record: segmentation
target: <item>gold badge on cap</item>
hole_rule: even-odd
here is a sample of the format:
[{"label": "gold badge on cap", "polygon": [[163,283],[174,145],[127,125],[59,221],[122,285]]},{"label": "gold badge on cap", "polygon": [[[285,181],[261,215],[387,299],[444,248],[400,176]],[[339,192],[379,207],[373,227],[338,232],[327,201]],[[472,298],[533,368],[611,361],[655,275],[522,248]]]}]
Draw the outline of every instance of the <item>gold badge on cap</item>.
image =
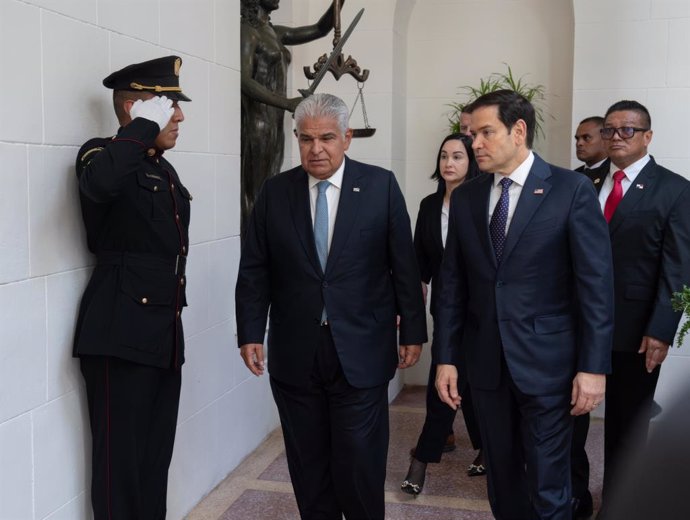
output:
[{"label": "gold badge on cap", "polygon": [[175,76],[179,76],[180,69],[181,67],[181,58],[177,57],[174,63],[174,72]]}]

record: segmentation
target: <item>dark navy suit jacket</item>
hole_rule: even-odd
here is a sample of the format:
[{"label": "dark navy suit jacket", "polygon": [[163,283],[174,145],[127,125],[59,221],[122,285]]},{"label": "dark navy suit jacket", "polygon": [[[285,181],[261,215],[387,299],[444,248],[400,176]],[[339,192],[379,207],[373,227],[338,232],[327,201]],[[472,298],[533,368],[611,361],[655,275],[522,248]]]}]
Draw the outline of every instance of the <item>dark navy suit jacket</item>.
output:
[{"label": "dark navy suit jacket", "polygon": [[[392,172],[351,160],[347,156],[334,230],[325,272],[321,268],[315,247],[308,189],[308,175],[300,166],[267,180],[256,202],[243,246],[236,291],[236,308],[238,344],[263,343],[267,315],[270,307],[268,342],[269,355],[268,368],[271,376],[285,383],[301,386],[308,383],[318,341],[322,308],[326,306],[332,337],[346,378],[352,386],[363,388],[380,385],[393,378],[397,365],[397,334],[400,344],[420,344],[426,341],[426,319],[419,274],[405,202]],[[400,328],[396,329],[396,315],[400,315]]]},{"label": "dark navy suit jacket", "polygon": [[[681,290],[684,284],[690,284],[690,181],[657,164],[652,157],[635,179],[618,206],[609,224],[615,279],[615,325],[613,349],[617,351],[637,352],[643,336],[650,336],[671,344],[675,335],[682,313],[673,310],[671,304],[672,293]],[[592,179],[598,192],[610,170],[608,168]]]},{"label": "dark navy suit jacket", "polygon": [[470,386],[482,389],[495,389],[500,381],[503,353],[512,378],[521,392],[531,395],[547,395],[569,390],[576,371],[605,374],[610,371],[611,342],[613,327],[613,281],[610,244],[606,225],[592,184],[585,176],[547,164],[537,154],[524,186],[508,231],[502,261],[497,263],[489,233],[489,199],[493,176],[489,175],[455,189],[451,198],[449,230],[440,277],[441,285],[435,323],[434,339],[441,363],[455,363],[461,349],[465,349]]}]

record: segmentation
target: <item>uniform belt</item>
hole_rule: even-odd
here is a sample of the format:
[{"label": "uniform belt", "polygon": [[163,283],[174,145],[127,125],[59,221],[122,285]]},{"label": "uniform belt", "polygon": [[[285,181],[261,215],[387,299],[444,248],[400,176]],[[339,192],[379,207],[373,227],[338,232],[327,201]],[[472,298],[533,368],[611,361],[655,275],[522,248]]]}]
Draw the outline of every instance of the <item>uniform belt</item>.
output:
[{"label": "uniform belt", "polygon": [[117,265],[124,266],[128,265],[168,271],[177,276],[184,276],[186,271],[187,257],[182,255],[172,256],[166,256],[147,253],[115,252],[102,252],[97,255],[97,265]]}]

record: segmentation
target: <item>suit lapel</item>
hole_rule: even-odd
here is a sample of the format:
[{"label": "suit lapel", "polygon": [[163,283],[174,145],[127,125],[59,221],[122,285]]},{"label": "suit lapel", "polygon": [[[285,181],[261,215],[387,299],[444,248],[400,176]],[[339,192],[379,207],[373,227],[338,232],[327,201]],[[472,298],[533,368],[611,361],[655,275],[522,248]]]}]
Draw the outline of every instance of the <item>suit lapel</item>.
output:
[{"label": "suit lapel", "polygon": [[640,172],[635,179],[627,191],[617,207],[609,224],[610,234],[613,234],[623,221],[635,208],[638,203],[646,194],[650,192],[654,184],[656,176],[655,174],[656,164],[652,157],[650,160]]},{"label": "suit lapel", "polygon": [[347,242],[351,229],[356,219],[362,193],[366,188],[363,174],[356,165],[349,158],[345,157],[345,167],[338,206],[333,236],[329,252],[326,268],[327,273],[331,271],[341,253],[343,248]]},{"label": "suit lapel", "polygon": [[488,216],[489,212],[489,202],[491,189],[493,188],[493,174],[482,174],[485,176],[471,182],[476,184],[477,195],[470,198],[471,210],[472,215],[479,237],[482,248],[486,251],[487,256],[493,263],[496,267],[496,258],[490,236]]},{"label": "suit lapel", "polygon": [[584,172],[592,181],[596,189],[597,193],[599,193],[609,171],[610,162],[607,158],[599,167],[592,170],[587,170]]},{"label": "suit lapel", "polygon": [[523,187],[507,233],[503,256],[503,261],[505,261],[517,243],[525,228],[551,189],[551,185],[546,180],[551,174],[549,166],[535,154],[534,158],[534,162]]},{"label": "suit lapel", "polygon": [[436,195],[433,200],[434,205],[430,214],[430,218],[432,219],[431,228],[432,238],[435,246],[440,255],[442,255],[444,249],[442,235],[441,217],[445,190],[436,193]]},{"label": "suit lapel", "polygon": [[318,273],[322,272],[316,249],[314,238],[309,196],[308,176],[304,170],[300,168],[293,177],[288,195],[291,213],[296,232],[311,264]]}]

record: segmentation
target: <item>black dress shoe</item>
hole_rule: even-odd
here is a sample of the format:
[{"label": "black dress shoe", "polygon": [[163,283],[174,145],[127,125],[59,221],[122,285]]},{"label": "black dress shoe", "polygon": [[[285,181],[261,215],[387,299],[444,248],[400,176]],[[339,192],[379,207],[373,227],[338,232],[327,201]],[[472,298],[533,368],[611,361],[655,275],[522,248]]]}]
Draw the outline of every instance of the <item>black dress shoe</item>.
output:
[{"label": "black dress shoe", "polygon": [[474,460],[469,466],[467,471],[467,475],[471,477],[477,476],[481,476],[486,474],[486,469],[483,463],[483,453],[481,449],[480,449],[478,454]]},{"label": "black dress shoe", "polygon": [[455,438],[454,433],[450,433],[446,439],[446,440],[443,447],[442,452],[445,453],[454,451],[456,449]]},{"label": "black dress shoe", "polygon": [[591,495],[587,495],[582,497],[571,497],[572,516],[573,520],[578,520],[587,519],[591,517],[593,513],[593,504],[592,500]]},{"label": "black dress shoe", "polygon": [[425,475],[427,464],[417,460],[413,456],[407,475],[401,485],[401,490],[404,492],[415,496],[421,493],[425,480]]}]

